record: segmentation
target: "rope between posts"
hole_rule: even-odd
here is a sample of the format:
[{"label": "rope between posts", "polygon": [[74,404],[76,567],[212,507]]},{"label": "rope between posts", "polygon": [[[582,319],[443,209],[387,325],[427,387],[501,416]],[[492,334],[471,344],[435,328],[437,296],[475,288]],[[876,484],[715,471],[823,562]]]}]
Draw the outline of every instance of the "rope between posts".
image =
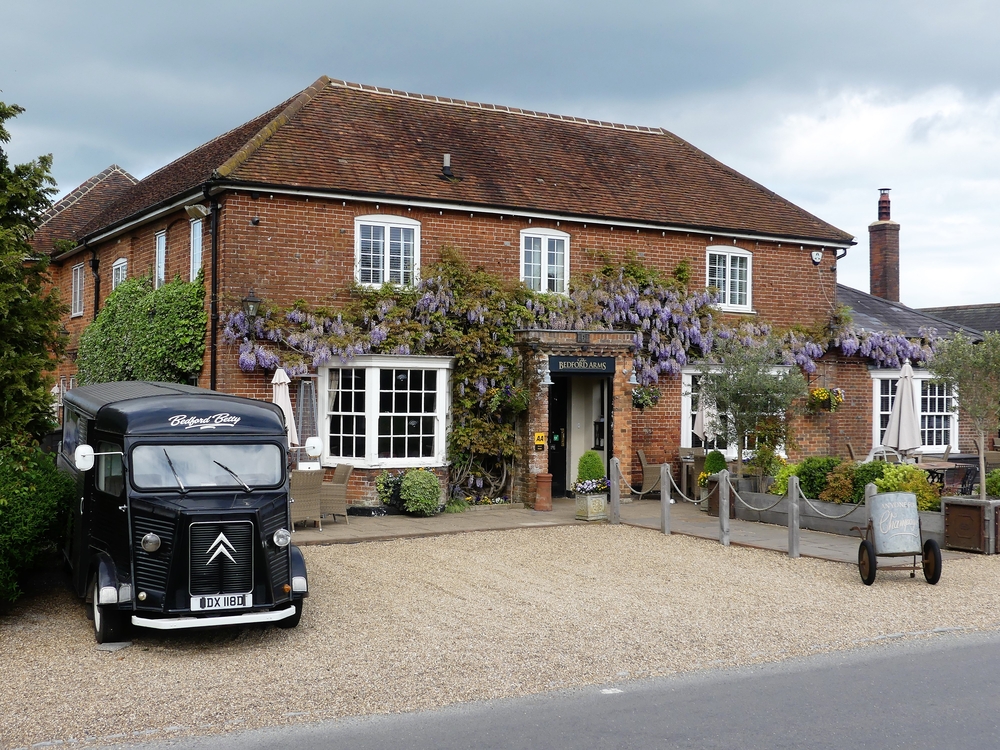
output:
[{"label": "rope between posts", "polygon": [[[699,505],[705,501],[701,500],[695,501],[685,496],[677,485],[672,474],[668,474],[671,484],[676,490],[681,499],[692,504]],[[621,480],[632,493],[641,497],[643,493],[639,490],[635,488],[626,480],[621,472],[619,462],[619,475]],[[612,460],[616,461],[619,459],[615,458]],[[661,489],[661,499],[663,494]]]},{"label": "rope between posts", "polygon": [[818,515],[831,520],[837,520],[845,518],[858,510],[861,506],[860,504],[856,504],[850,511],[841,515],[833,516],[825,513],[815,506],[812,501],[803,494],[800,488],[799,494],[802,498]]},{"label": "rope between posts", "polygon": [[763,508],[758,508],[749,504],[740,496],[730,480],[727,478],[730,489],[733,494],[744,506],[753,511],[758,512],[763,512],[772,509],[785,499],[781,497],[773,504]]},{"label": "rope between posts", "polygon": [[693,500],[684,495],[680,489],[677,485],[671,472],[669,475],[670,482],[674,489],[676,489],[677,493],[681,499],[689,503],[697,505],[703,504],[704,500]]}]

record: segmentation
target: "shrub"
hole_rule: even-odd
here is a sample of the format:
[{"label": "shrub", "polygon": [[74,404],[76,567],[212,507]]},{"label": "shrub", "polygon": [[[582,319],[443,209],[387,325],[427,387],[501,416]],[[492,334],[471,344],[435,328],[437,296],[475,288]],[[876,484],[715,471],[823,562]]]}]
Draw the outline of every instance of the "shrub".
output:
[{"label": "shrub", "polygon": [[755,473],[761,476],[769,476],[773,477],[785,464],[785,460],[777,454],[774,447],[766,445],[759,445],[751,458],[746,465]]},{"label": "shrub", "polygon": [[403,472],[393,474],[384,469],[378,476],[375,483],[377,497],[383,504],[399,508],[403,508],[400,496],[400,491],[404,475]]},{"label": "shrub", "polygon": [[802,492],[808,498],[818,498],[827,486],[827,475],[841,463],[841,459],[836,457],[820,456],[807,457],[799,464],[796,474],[799,478]]},{"label": "shrub", "polygon": [[819,499],[827,502],[840,503],[851,503],[854,493],[854,485],[858,464],[852,461],[843,462],[827,475],[827,487],[819,494]]},{"label": "shrub", "polygon": [[863,463],[858,465],[855,472],[853,491],[850,502],[857,504],[864,502],[864,498],[865,486],[869,483],[874,483],[883,476],[888,464],[884,461],[879,460],[867,463]]},{"label": "shrub", "polygon": [[798,464],[789,463],[780,468],[775,475],[775,481],[770,488],[770,493],[784,496],[787,492],[789,477],[797,475]]},{"label": "shrub", "polygon": [[986,476],[986,487],[987,495],[995,498],[1000,497],[1000,468],[990,471]]},{"label": "shrub", "polygon": [[887,464],[882,477],[874,481],[880,492],[911,492],[915,494],[918,510],[923,511],[940,511],[940,487],[929,482],[927,472],[911,464]]},{"label": "shrub", "polygon": [[446,504],[444,510],[445,513],[460,513],[465,511],[470,506],[469,502],[462,498],[456,497],[451,497]]},{"label": "shrub", "polygon": [[53,455],[42,452],[37,448],[15,443],[0,449],[0,606],[14,601],[21,593],[18,584],[19,577],[31,567],[45,551],[56,549],[60,532],[65,528],[67,512],[71,505],[74,492],[74,482],[56,468]]},{"label": "shrub", "polygon": [[579,459],[578,466],[577,482],[584,482],[590,480],[597,480],[606,477],[604,462],[599,453],[592,450],[588,450],[583,453]]},{"label": "shrub", "polygon": [[425,516],[434,515],[438,510],[441,503],[441,486],[435,474],[429,470],[421,468],[408,470],[403,476],[399,492],[399,496],[404,508],[408,512]]},{"label": "shrub", "polygon": [[704,471],[711,475],[723,470],[727,469],[728,465],[722,453],[717,450],[713,450],[706,456],[706,460],[704,466]]}]

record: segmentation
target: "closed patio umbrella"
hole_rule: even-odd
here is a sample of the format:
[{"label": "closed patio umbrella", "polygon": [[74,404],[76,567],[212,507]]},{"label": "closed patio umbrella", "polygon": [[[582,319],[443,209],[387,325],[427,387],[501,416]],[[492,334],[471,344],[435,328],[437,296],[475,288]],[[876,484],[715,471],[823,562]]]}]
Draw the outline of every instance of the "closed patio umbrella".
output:
[{"label": "closed patio umbrella", "polygon": [[693,431],[703,442],[712,440],[715,436],[710,427],[715,417],[714,410],[704,403],[704,399],[699,398],[699,405],[695,415]]},{"label": "closed patio umbrella", "polygon": [[910,363],[906,361],[901,370],[901,374],[897,384],[896,396],[885,433],[882,441],[883,445],[894,449],[901,453],[906,453],[921,447],[922,443],[919,421],[916,411],[914,394],[913,373]]},{"label": "closed patio umbrella", "polygon": [[290,379],[284,369],[278,367],[271,382],[273,391],[272,402],[281,409],[285,417],[289,446],[298,445],[298,437],[290,398],[289,387]]}]

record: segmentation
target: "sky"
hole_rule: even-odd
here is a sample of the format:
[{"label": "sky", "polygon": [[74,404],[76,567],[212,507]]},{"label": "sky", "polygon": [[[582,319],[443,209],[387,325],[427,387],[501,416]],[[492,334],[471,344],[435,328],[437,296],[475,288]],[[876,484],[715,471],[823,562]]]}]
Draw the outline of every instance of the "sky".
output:
[{"label": "sky", "polygon": [[11,161],[22,162],[51,152],[60,192],[67,192],[114,162],[140,178],[202,143],[252,118],[324,76],[422,93],[668,129],[785,198],[856,237],[857,245],[839,265],[840,282],[868,291],[868,224],[877,218],[878,188],[891,187],[892,218],[901,224],[901,300],[913,307],[1000,302],[1000,224],[1000,4],[986,2],[734,0],[600,2],[587,0],[451,0],[341,2],[337,0],[114,2],[106,0],[0,0],[0,100],[25,106],[26,112],[9,124]]}]

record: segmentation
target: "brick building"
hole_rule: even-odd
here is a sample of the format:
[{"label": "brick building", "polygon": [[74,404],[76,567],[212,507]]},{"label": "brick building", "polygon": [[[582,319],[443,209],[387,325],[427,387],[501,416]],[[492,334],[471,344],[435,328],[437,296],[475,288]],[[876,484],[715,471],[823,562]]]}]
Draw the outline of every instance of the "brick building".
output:
[{"label": "brick building", "polygon": [[[76,246],[54,256],[54,279],[73,308],[66,321],[71,351],[59,375],[73,377],[73,351],[83,329],[121,278],[149,272],[159,282],[204,270],[210,319],[201,385],[244,396],[270,399],[270,374],[241,372],[237,349],[220,338],[220,319],[252,291],[280,308],[300,299],[334,309],[349,300],[353,284],[411,283],[450,246],[471,263],[544,292],[566,293],[569,281],[629,257],[669,275],[683,260],[692,264],[692,285],[723,288],[719,316],[767,321],[777,326],[823,326],[838,307],[837,261],[855,243],[851,236],[803,210],[664,130],[600,122],[368,87],[322,78],[302,93],[137,181],[115,167],[95,178],[108,199],[54,207],[66,228],[36,240],[36,247],[48,251],[55,239],[74,240]],[[628,382],[633,360],[625,334],[531,331],[521,337],[525,379],[535,384],[528,416],[518,430],[523,449],[514,478],[515,498],[533,501],[535,475],[553,471],[556,491],[566,486],[579,453],[601,442],[606,456],[617,455],[633,485],[640,481],[636,450],[643,447],[651,461],[674,460],[692,441],[691,383],[695,368],[661,382],[663,396],[656,408],[633,410]],[[355,464],[351,502],[371,502],[371,478],[384,467],[444,466],[451,365],[447,358],[370,356],[314,369],[292,393],[315,402],[324,465]],[[836,416],[801,419],[801,451],[843,453],[848,439],[868,449],[872,428],[871,378],[862,362],[828,357],[812,381],[836,386],[849,378],[856,397]],[[380,375],[390,371],[408,376],[408,387],[430,397],[421,413],[418,456],[378,433]],[[352,388],[367,395],[367,409],[346,420],[341,395]],[[545,433],[546,450],[534,451],[534,434]],[[537,374],[548,368],[554,385],[543,387]]]}]

